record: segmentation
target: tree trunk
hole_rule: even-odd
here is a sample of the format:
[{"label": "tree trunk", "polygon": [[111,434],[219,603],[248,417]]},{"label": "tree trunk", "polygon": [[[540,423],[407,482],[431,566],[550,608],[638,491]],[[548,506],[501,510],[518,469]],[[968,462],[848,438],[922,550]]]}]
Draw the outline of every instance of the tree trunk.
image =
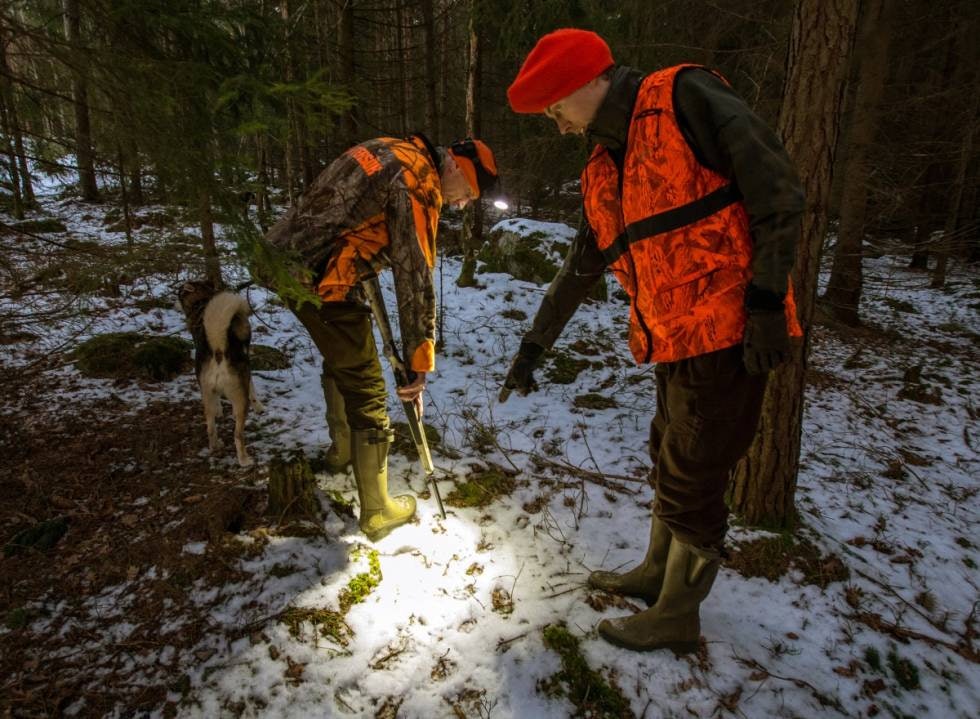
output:
[{"label": "tree trunk", "polygon": [[401,0],[396,0],[395,7],[395,39],[396,45],[394,55],[394,60],[396,64],[396,77],[398,89],[398,101],[397,112],[399,131],[402,136],[408,135],[408,90],[407,63],[404,34],[404,17],[403,6]]},{"label": "tree trunk", "polygon": [[436,43],[433,8],[433,0],[422,0],[422,9],[424,40],[424,60],[426,103],[426,130],[433,142],[437,144],[442,141],[437,110],[436,72],[435,67]]},{"label": "tree trunk", "polygon": [[879,107],[888,69],[888,50],[891,37],[891,21],[889,9],[895,6],[882,0],[865,0],[861,13],[861,27],[855,53],[859,68],[857,87],[848,144],[848,154],[843,175],[840,226],[829,283],[824,298],[830,313],[839,320],[851,326],[860,324],[859,307],[863,284],[862,265],[866,212],[871,171],[869,153],[877,132]]},{"label": "tree trunk", "polygon": [[11,72],[7,59],[7,43],[6,34],[0,31],[0,94],[0,103],[3,107],[3,133],[9,146],[12,140],[12,147],[8,152],[11,164],[10,169],[15,212],[22,218],[24,209],[36,206],[35,197],[23,142],[22,134],[16,106],[16,101],[11,80]]},{"label": "tree trunk", "polygon": [[13,214],[16,220],[22,220],[25,216],[17,160],[11,137],[7,106],[7,93],[0,94],[0,133],[3,137],[4,149],[8,158],[13,200]]},{"label": "tree trunk", "polygon": [[803,232],[793,278],[799,314],[805,330],[804,342],[796,347],[792,361],[771,374],[756,440],[734,472],[730,496],[732,509],[750,523],[781,527],[791,526],[795,520],[795,493],[799,464],[806,363],[815,304],[820,256],[827,225],[827,209],[840,124],[841,103],[860,0],[800,0],[796,7],[787,62],[786,80],[778,128],[789,154],[797,164],[809,204],[803,218]]},{"label": "tree trunk", "polygon": [[[354,30],[354,0],[347,0],[342,4],[339,28],[339,41],[338,45],[339,59],[342,74],[341,83],[351,88],[355,81]],[[354,107],[352,106],[344,112],[341,118],[341,135],[345,149],[357,144],[357,131]]]},{"label": "tree trunk", "polygon": [[[469,30],[469,51],[466,100],[466,123],[468,135],[475,138],[481,133],[480,92],[482,66],[481,57],[481,40],[479,35],[476,15],[477,5],[476,0],[472,0],[470,7]],[[483,216],[481,200],[476,200],[465,210],[461,240],[463,252],[463,260],[461,272],[456,284],[462,288],[476,285],[475,275],[476,251],[482,243]]]},{"label": "tree trunk", "polygon": [[965,128],[962,139],[955,178],[950,191],[949,205],[943,235],[938,244],[936,252],[937,261],[932,276],[930,286],[934,289],[941,289],[945,286],[947,270],[948,257],[955,247],[954,237],[960,217],[960,208],[966,182],[967,173],[973,153],[974,137],[976,131],[980,101],[980,81],[975,79],[968,112],[964,124],[958,126]]},{"label": "tree trunk", "polygon": [[[299,158],[299,152],[297,144],[297,125],[295,101],[287,96],[286,105],[287,120],[285,152],[285,179],[287,194],[290,206],[295,205],[296,193],[296,180],[298,176]],[[288,1],[281,4],[280,11],[285,30],[286,60],[286,84],[294,82],[295,77],[293,62],[292,42],[290,26],[290,4]]]},{"label": "tree trunk", "polygon": [[288,516],[303,519],[317,519],[319,506],[315,495],[316,481],[308,461],[303,456],[298,456],[292,460],[284,460],[278,457],[274,458],[269,464],[269,491],[268,514],[280,521]]},{"label": "tree trunk", "polygon": [[205,261],[206,278],[216,287],[223,287],[219,258],[217,250],[214,229],[211,199],[211,194],[207,184],[203,183],[199,193],[199,218]]},{"label": "tree trunk", "polygon": [[[75,117],[75,145],[80,187],[82,198],[87,201],[99,201],[99,196],[95,173],[87,92],[87,82],[81,70],[76,66],[72,71],[73,102]],[[76,65],[80,60],[81,25],[80,21],[79,0],[64,0],[64,22],[67,42],[76,52]]]}]

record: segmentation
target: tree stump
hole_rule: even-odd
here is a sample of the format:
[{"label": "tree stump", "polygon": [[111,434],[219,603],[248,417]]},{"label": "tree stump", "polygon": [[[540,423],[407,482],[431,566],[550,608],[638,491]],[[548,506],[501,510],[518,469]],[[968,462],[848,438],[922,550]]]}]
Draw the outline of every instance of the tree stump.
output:
[{"label": "tree stump", "polygon": [[280,520],[285,517],[290,517],[312,519],[318,516],[319,504],[315,495],[315,479],[308,460],[302,454],[287,460],[277,457],[271,461],[269,471],[269,498],[268,511],[270,515]]}]

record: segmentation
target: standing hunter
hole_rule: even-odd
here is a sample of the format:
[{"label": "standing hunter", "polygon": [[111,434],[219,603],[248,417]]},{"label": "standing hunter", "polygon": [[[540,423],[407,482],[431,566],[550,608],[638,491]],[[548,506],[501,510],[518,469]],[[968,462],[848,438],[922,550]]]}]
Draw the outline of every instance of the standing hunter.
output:
[{"label": "standing hunter", "polygon": [[543,114],[555,121],[561,133],[583,134],[595,146],[581,176],[585,219],[510,368],[504,387],[526,394],[537,388],[532,372],[546,348],[551,347],[594,283],[609,268],[630,297],[629,345],[637,363],[656,363],[657,410],[650,427],[651,483],[656,491],[648,549],[640,565],[625,573],[593,572],[588,580],[591,587],[644,599],[649,607],[635,615],[599,622],[599,634],[616,645],[642,652],[666,647],[680,653],[697,649],[700,633],[700,605],[710,591],[722,559],[728,518],[724,495],[731,470],[750,445],[757,426],[769,371],[790,357],[789,337],[801,335],[788,278],[794,260],[804,202],[800,182],[780,141],[717,73],[695,65],[682,65],[647,74],[615,64],[608,45],[594,32],[563,28],[542,37],[526,59],[507,94],[514,112]]},{"label": "standing hunter", "polygon": [[446,148],[433,146],[422,134],[415,134],[404,140],[386,137],[366,141],[346,151],[321,173],[311,188],[270,230],[265,241],[308,268],[320,305],[288,303],[323,356],[322,381],[332,445],[327,452],[327,464],[337,470],[352,462],[360,505],[359,527],[373,540],[413,518],[417,502],[411,495],[388,496],[387,455],[393,437],[386,408],[387,392],[372,331],[371,315],[360,281],[387,267],[392,268],[405,363],[413,376],[409,384],[396,390],[401,400],[413,403],[420,417],[427,373],[434,369],[436,304],[432,277],[439,217],[444,204],[461,208],[494,185],[497,178],[495,159],[489,147],[479,140],[463,139]]}]

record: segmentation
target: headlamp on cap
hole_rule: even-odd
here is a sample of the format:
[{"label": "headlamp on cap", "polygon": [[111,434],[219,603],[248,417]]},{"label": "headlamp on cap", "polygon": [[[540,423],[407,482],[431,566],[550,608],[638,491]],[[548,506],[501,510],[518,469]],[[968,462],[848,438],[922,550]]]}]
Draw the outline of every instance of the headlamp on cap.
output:
[{"label": "headlamp on cap", "polygon": [[497,210],[509,210],[509,205],[501,190],[495,159],[492,152],[486,144],[481,141],[469,138],[452,143],[449,150],[473,189],[478,192],[478,196],[488,197]]}]

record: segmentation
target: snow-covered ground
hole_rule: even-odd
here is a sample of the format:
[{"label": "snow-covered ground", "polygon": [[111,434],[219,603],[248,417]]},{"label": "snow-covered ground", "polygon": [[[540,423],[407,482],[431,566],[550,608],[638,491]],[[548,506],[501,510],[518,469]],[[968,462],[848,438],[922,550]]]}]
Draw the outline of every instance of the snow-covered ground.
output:
[{"label": "snow-covered ground", "polygon": [[[577,713],[571,698],[544,691],[541,684],[561,670],[561,659],[543,640],[544,627],[561,622],[576,637],[589,667],[614,680],[637,717],[713,716],[774,717],[828,716],[973,717],[980,715],[980,680],[974,618],[980,594],[978,519],[980,483],[977,350],[980,281],[975,271],[953,270],[947,291],[929,290],[927,277],[906,271],[897,249],[865,264],[868,282],[864,315],[885,332],[845,333],[816,328],[797,499],[803,534],[825,554],[840,557],[850,578],[819,588],[793,570],[773,581],[724,568],[701,612],[705,651],[681,659],[666,651],[638,655],[607,645],[594,631],[599,620],[629,611],[596,599],[584,584],[589,571],[638,562],[646,548],[651,492],[645,481],[647,432],[655,405],[652,370],[634,365],[625,342],[627,307],[617,299],[582,306],[556,347],[561,353],[538,372],[541,392],[497,403],[499,385],[546,288],[498,274],[478,274],[479,288],[457,288],[458,261],[447,257],[435,271],[444,305],[445,349],[429,382],[425,419],[443,435],[435,455],[442,495],[491,464],[513,474],[517,486],[483,508],[452,508],[441,520],[432,499],[420,501],[417,521],[372,544],[324,499],[323,534],[308,538],[272,535],[238,566],[250,579],[224,587],[193,583],[193,600],[210,608],[214,631],[193,648],[169,646],[165,639],[180,632],[182,617],[164,610],[159,619],[160,646],[130,653],[133,686],[173,681],[173,666],[185,674],[167,697],[180,717],[454,716],[567,717]],[[254,342],[277,347],[292,359],[289,370],[258,373],[256,385],[267,411],[250,419],[248,438],[260,464],[278,450],[300,448],[311,457],[328,444],[317,352],[295,318],[263,290],[252,288]],[[11,366],[94,334],[125,329],[187,335],[179,311],[159,308],[147,313],[117,299],[91,299],[96,319],[51,321],[40,338],[4,347],[3,362]],[[198,397],[192,374],[152,387],[81,378],[70,363],[52,372],[77,388],[58,399],[66,409],[113,393],[134,410],[151,400],[184,401]],[[340,593],[356,575],[368,572],[372,548],[380,561],[379,585],[346,613],[347,644],[323,636],[307,621],[295,635],[278,618],[287,608],[338,609]],[[79,649],[109,652],[136,629],[125,620],[126,597],[157,570],[147,565],[128,581],[90,600],[93,628],[119,616]],[[122,246],[122,233],[105,233],[99,212],[48,197],[46,209],[62,217],[74,235]],[[425,493],[425,479],[415,459],[395,453],[390,460],[391,490]],[[509,229],[567,240],[570,228],[523,219],[509,222]],[[56,308],[62,298],[54,295],[0,305],[0,314]],[[351,476],[318,475],[320,489],[356,500]],[[132,281],[157,298],[169,299],[172,287],[152,276]],[[568,385],[547,381],[548,372],[579,360],[580,372]],[[49,614],[27,630],[40,631],[58,621],[58,606],[41,596]],[[736,527],[732,543],[772,535]],[[230,475],[238,472],[231,450],[215,465]],[[210,544],[189,542],[184,551],[209,556]],[[66,712],[88,713],[82,696]]]}]

